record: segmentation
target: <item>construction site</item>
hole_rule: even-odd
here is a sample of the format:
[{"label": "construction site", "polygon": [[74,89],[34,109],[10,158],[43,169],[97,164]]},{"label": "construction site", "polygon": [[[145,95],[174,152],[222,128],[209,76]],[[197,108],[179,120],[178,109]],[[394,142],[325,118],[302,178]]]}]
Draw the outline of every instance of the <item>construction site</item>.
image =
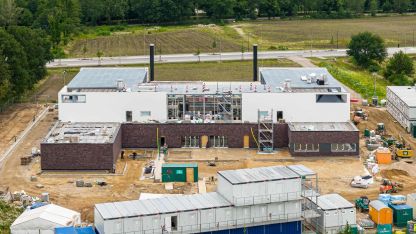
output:
[{"label": "construction site", "polygon": [[[412,135],[413,125],[407,128],[389,112],[389,101],[373,103],[351,100],[349,92],[324,69],[278,69],[258,68],[254,60],[253,82],[221,83],[187,82],[179,83],[157,82],[153,76],[155,68],[151,61],[149,71],[145,68],[91,68],[82,70],[76,78],[59,92],[58,104],[13,106],[0,114],[0,197],[19,206],[29,206],[42,201],[59,205],[79,212],[83,223],[93,223],[100,233],[129,233],[127,226],[120,231],[106,229],[106,219],[122,219],[131,212],[123,202],[130,201],[133,207],[156,207],[155,203],[165,204],[144,215],[154,215],[160,212],[170,213],[175,209],[186,213],[167,217],[157,216],[158,221],[131,232],[152,233],[162,225],[173,233],[198,233],[236,229],[260,224],[265,228],[287,228],[292,233],[336,233],[348,223],[364,228],[371,233],[386,225],[400,229],[401,225],[392,221],[384,224],[375,221],[370,201],[385,198],[384,194],[392,194],[385,206],[406,203],[402,197],[416,192],[416,165],[413,151],[416,147],[416,142]],[[229,194],[228,189],[255,174],[268,174],[268,178],[256,178],[246,183],[260,183],[277,180],[299,180],[303,186],[304,175],[295,169],[299,167],[317,177],[306,182],[315,182],[314,192],[308,197],[300,186],[298,191],[281,191],[276,193],[299,193],[292,199],[269,201],[261,200],[274,193],[255,194],[261,201],[247,204]],[[184,219],[193,220],[188,210],[218,209],[228,223],[213,228],[218,221],[182,224]],[[353,215],[333,226],[324,227],[318,217],[325,217],[325,213],[335,209]],[[278,214],[279,202],[288,202],[299,201],[299,212],[283,213],[288,217],[283,218]],[[94,76],[111,80],[110,85],[104,82],[84,81]],[[262,213],[262,203],[270,210],[276,210],[276,216],[265,217],[268,212]],[[150,203],[140,199],[146,194],[158,200]],[[109,206],[115,206],[119,213],[104,214]],[[307,207],[322,215],[315,216],[300,207]],[[226,208],[237,209],[231,212],[242,216],[228,216]],[[250,217],[246,216],[244,206],[251,206]],[[187,196],[168,198],[166,194],[182,194]],[[266,226],[289,223],[287,227]],[[208,214],[198,213],[198,217],[212,217]],[[314,202],[300,205],[307,198]],[[254,225],[246,220],[257,219]],[[212,204],[200,204],[205,199]],[[169,203],[182,205],[174,208]],[[276,175],[267,170],[277,170]],[[150,208],[136,208],[142,211]],[[47,201],[42,198],[47,193]]]}]

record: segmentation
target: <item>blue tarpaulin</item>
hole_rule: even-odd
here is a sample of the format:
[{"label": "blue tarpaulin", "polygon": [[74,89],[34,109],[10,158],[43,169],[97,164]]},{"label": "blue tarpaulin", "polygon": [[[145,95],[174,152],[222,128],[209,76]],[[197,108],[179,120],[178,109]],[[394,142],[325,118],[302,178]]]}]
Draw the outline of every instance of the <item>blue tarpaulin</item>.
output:
[{"label": "blue tarpaulin", "polygon": [[65,227],[55,228],[55,234],[96,234],[93,227],[89,226],[90,227]]}]

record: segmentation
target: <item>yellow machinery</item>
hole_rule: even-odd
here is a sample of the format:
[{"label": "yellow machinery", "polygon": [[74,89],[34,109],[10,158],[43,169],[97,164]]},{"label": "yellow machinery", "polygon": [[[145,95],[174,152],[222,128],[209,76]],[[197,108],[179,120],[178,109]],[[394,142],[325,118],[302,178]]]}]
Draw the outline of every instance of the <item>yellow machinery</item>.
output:
[{"label": "yellow machinery", "polygon": [[402,143],[397,142],[395,147],[395,151],[394,156],[395,154],[396,159],[401,158],[411,158],[414,156],[414,152],[410,147],[406,147],[406,143],[404,139],[400,136],[399,138],[401,142]]},{"label": "yellow machinery", "polygon": [[414,156],[414,154],[413,150],[409,149],[397,149],[396,152],[396,157],[406,158],[410,158]]}]

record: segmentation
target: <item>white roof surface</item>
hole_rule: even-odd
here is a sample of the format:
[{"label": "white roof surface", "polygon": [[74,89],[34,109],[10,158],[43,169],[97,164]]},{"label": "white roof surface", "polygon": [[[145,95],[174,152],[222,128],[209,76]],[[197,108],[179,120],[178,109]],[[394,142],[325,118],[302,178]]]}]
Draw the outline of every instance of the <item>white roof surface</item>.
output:
[{"label": "white roof surface", "polygon": [[269,181],[281,180],[288,179],[300,178],[300,175],[291,170],[287,167],[283,166],[275,166],[271,167],[263,167],[247,169],[231,170],[223,171],[219,171],[218,174],[224,178],[229,182],[234,185],[238,184],[255,183]]},{"label": "white roof surface", "polygon": [[140,193],[139,200],[142,200],[153,199],[167,197],[181,196],[184,194],[164,194],[148,193]]},{"label": "white roof surface", "polygon": [[303,165],[289,165],[287,167],[296,173],[301,176],[309,176],[316,175],[316,172],[315,172]]},{"label": "white roof surface", "polygon": [[214,208],[227,207],[231,206],[231,204],[215,191],[211,193],[165,197],[152,199],[117,202],[96,204],[95,209],[100,213],[104,220],[109,219],[128,217],[155,215],[167,213],[174,213],[197,210]]},{"label": "white roof surface", "polygon": [[416,107],[416,88],[411,86],[388,86],[387,88],[389,89],[399,97],[407,106],[412,107]]},{"label": "white roof surface", "polygon": [[317,201],[317,205],[323,210],[332,210],[341,209],[352,208],[355,206],[354,205],[338,194],[325,194],[327,195],[322,195],[318,197]]},{"label": "white roof surface", "polygon": [[72,226],[80,224],[80,213],[53,204],[49,204],[32,210],[25,211],[15,220],[11,226],[11,230],[52,230],[56,227]]}]

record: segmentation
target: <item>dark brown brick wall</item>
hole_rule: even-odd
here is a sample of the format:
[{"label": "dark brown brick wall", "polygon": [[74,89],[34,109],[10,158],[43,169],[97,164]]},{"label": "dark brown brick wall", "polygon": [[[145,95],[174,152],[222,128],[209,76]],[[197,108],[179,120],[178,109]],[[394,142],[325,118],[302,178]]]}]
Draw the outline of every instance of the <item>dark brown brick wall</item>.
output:
[{"label": "dark brown brick wall", "polygon": [[[251,127],[257,139],[257,124],[234,124],[230,123],[204,124],[149,124],[127,123],[122,125],[122,144],[123,148],[156,148],[157,129],[159,129],[159,137],[164,136],[169,147],[172,148],[181,148],[181,136],[201,136],[205,135],[210,136],[227,136],[229,148],[242,148],[244,143],[243,140],[245,135],[250,135],[250,147],[255,148],[257,147],[251,133]],[[274,128],[274,141],[275,146],[280,148],[288,146],[288,124],[276,124]]]},{"label": "dark brown brick wall", "polygon": [[[290,151],[293,156],[359,156],[359,132],[357,131],[342,132],[332,131],[325,131],[320,132],[316,131],[301,131],[293,132],[289,130],[289,139]],[[330,143],[355,143],[357,147],[356,152],[350,152],[346,153],[344,152],[336,153],[330,151]],[[306,144],[308,143],[313,144],[320,144],[320,152],[293,152],[293,144],[297,143]]]},{"label": "dark brown brick wall", "polygon": [[114,143],[99,144],[77,143],[41,143],[41,169],[44,170],[112,170],[121,149],[121,137],[122,135],[120,130],[118,130],[115,139]]}]

